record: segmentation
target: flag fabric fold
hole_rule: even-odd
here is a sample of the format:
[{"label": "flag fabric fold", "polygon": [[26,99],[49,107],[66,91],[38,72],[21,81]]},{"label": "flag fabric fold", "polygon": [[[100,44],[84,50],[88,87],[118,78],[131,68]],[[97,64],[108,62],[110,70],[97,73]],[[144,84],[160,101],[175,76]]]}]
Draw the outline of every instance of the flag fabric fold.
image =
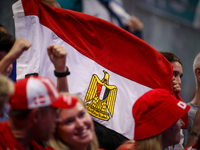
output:
[{"label": "flag fabric fold", "polygon": [[[130,139],[133,139],[134,131],[134,121],[131,110],[134,103],[141,95],[150,90],[156,88],[164,88],[173,93],[172,86],[172,65],[155,49],[137,37],[114,25],[108,22],[98,18],[78,12],[57,8],[50,7],[38,0],[19,0],[13,5],[13,9],[16,33],[16,37],[24,38],[30,41],[32,46],[28,51],[24,52],[17,61],[17,79],[24,78],[26,74],[33,73],[37,73],[41,76],[45,76],[51,78],[56,84],[56,79],[53,73],[54,68],[48,57],[46,47],[52,44],[58,44],[63,46],[67,52],[67,65],[71,73],[68,77],[69,88],[69,92],[80,96],[87,103],[86,105],[94,120],[107,127],[125,136]],[[102,106],[97,107],[97,103]],[[99,95],[102,95],[100,100]]]}]

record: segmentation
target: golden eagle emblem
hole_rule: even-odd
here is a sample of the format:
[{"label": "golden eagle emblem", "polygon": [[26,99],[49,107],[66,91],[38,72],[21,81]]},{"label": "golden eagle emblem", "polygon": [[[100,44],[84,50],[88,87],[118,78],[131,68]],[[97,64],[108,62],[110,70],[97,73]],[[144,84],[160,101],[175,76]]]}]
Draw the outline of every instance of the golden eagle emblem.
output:
[{"label": "golden eagle emblem", "polygon": [[95,73],[92,77],[87,93],[85,99],[86,106],[88,111],[91,115],[95,117],[106,121],[110,119],[110,115],[111,117],[113,116],[114,106],[116,98],[117,91],[117,87],[113,85],[109,85],[109,75],[106,71],[102,71],[104,72],[104,77],[101,81]]}]

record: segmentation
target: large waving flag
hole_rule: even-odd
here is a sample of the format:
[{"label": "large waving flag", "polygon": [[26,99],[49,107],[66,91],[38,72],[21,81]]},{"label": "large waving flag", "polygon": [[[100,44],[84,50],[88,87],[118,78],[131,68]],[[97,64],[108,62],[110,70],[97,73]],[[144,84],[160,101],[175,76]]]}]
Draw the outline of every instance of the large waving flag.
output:
[{"label": "large waving flag", "polygon": [[37,73],[41,76],[45,76],[51,78],[56,84],[56,79],[53,73],[54,68],[48,57],[46,48],[51,44],[55,43],[63,46],[66,50],[68,54],[67,59],[67,65],[71,73],[68,77],[69,87],[70,93],[79,95],[85,102],[89,112],[94,120],[106,127],[115,131],[125,136],[130,139],[133,139],[134,131],[134,121],[131,110],[134,103],[141,95],[150,90],[156,88],[163,88],[172,92],[172,66],[159,52],[143,41],[122,29],[108,22],[95,17],[80,13],[63,9],[50,7],[38,0],[20,0],[13,5],[16,33],[16,37],[24,38],[28,40],[32,43],[32,47],[21,56],[17,61],[17,80],[22,78],[29,73]]}]

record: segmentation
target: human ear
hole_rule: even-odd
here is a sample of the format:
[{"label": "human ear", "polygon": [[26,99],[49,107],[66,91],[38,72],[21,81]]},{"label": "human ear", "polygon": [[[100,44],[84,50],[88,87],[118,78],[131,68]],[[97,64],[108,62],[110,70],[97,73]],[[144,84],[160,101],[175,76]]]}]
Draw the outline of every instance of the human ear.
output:
[{"label": "human ear", "polygon": [[197,80],[200,81],[200,68],[196,68],[195,71],[195,75]]},{"label": "human ear", "polygon": [[33,109],[31,113],[32,119],[33,122],[36,123],[39,121],[40,115],[40,111],[37,107],[36,109]]}]

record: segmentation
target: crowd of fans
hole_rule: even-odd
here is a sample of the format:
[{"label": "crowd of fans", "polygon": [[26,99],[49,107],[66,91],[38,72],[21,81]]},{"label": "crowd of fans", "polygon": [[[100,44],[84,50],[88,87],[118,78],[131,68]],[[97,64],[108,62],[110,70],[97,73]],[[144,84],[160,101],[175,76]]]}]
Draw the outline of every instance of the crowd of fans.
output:
[{"label": "crowd of fans", "polygon": [[[45,77],[40,77],[36,74],[30,74],[18,81],[14,83],[9,77],[13,67],[12,64],[22,53],[31,47],[31,43],[25,39],[16,39],[8,33],[3,25],[0,25],[0,117],[0,149],[7,150],[40,150],[45,149],[54,150],[62,150],[66,149],[77,150],[96,150],[100,149],[135,150],[151,150],[172,149],[176,150],[183,149],[200,149],[199,139],[200,133],[200,112],[199,107],[200,65],[200,54],[198,54],[194,60],[194,64],[193,68],[196,79],[196,91],[194,99],[188,104],[184,103],[179,94],[181,91],[181,77],[183,76],[182,63],[180,59],[172,53],[168,52],[160,52],[171,64],[173,68],[173,74],[172,83],[174,95],[164,89],[153,89],[141,96],[132,107],[132,114],[135,121],[135,126],[134,139],[128,139],[124,137],[120,137],[116,144],[112,144],[108,139],[102,143],[101,138],[96,135],[98,126],[93,121],[86,108],[84,101],[76,95],[69,94],[67,77],[70,73],[69,69],[66,65],[67,57],[67,51],[62,46],[53,44],[47,47],[47,51],[49,58],[53,64],[55,69],[54,73],[57,78],[57,86],[49,79]],[[128,31],[134,34],[142,30],[143,25],[139,19],[134,16],[129,16],[127,20],[116,23],[120,26],[121,22],[126,25]],[[107,9],[106,5],[114,9],[111,13],[115,12],[116,6],[108,1],[104,1],[99,0],[98,3]],[[41,0],[52,7],[62,7],[56,0]],[[181,118],[187,114],[189,115],[189,121],[187,122]],[[189,129],[182,129],[187,123]],[[120,18],[114,18],[117,20]]]}]

